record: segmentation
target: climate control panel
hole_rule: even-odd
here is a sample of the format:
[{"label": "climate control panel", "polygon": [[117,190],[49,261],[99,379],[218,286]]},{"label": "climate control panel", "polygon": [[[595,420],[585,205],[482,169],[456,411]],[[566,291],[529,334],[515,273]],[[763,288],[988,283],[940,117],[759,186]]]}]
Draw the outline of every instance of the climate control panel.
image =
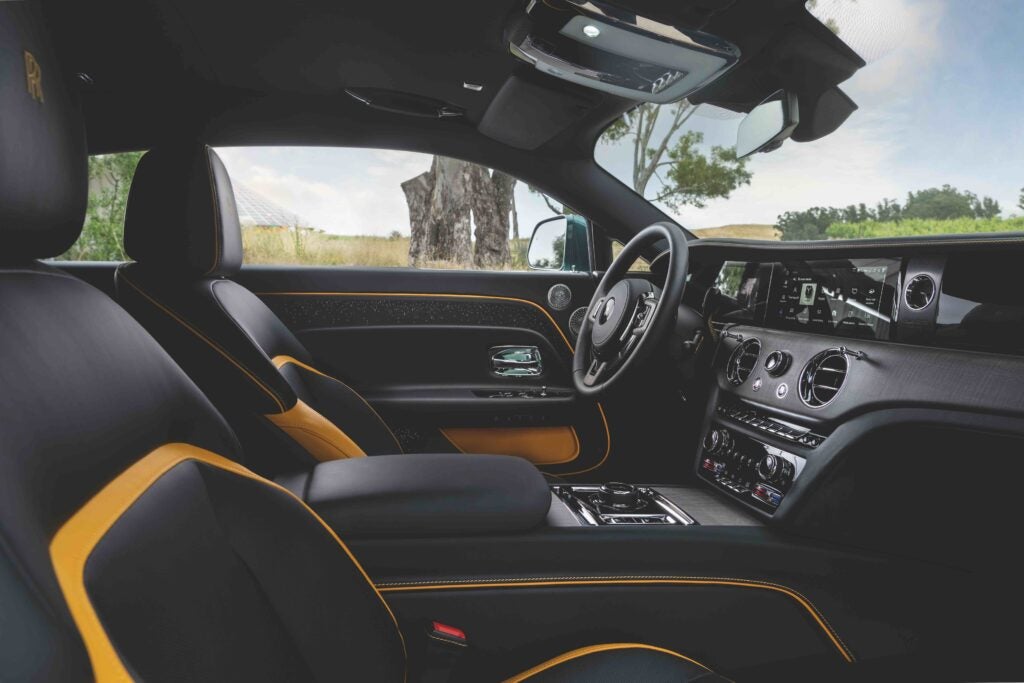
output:
[{"label": "climate control panel", "polygon": [[713,425],[705,437],[699,461],[698,474],[717,487],[753,506],[772,513],[781,503],[784,497],[803,469],[806,461],[803,457],[785,451],[720,425]]}]

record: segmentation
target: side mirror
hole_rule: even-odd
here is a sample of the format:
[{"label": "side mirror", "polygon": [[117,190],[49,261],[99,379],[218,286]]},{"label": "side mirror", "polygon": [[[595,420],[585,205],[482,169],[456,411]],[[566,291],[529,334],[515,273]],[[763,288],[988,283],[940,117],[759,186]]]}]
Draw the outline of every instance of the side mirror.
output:
[{"label": "side mirror", "polygon": [[795,94],[779,90],[751,110],[741,122],[737,133],[736,154],[739,159],[758,152],[768,152],[778,148],[792,133],[799,123],[799,115],[797,98]]},{"label": "side mirror", "polygon": [[552,217],[539,222],[534,229],[527,252],[527,262],[530,270],[569,271],[589,271],[589,254],[588,223],[581,216],[566,215]]}]

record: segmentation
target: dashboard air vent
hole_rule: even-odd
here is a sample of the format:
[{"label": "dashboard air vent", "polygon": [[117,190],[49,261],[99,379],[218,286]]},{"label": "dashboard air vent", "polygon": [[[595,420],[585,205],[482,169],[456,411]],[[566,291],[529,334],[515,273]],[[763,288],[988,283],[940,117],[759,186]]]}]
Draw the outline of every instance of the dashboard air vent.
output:
[{"label": "dashboard air vent", "polygon": [[740,385],[744,383],[757,364],[761,348],[761,342],[755,338],[751,338],[740,343],[731,354],[726,365],[726,378],[734,385]]},{"label": "dashboard air vent", "polygon": [[913,310],[920,310],[925,308],[930,304],[934,297],[936,288],[934,280],[930,276],[921,274],[911,279],[906,288],[905,293],[905,299],[908,307]]},{"label": "dashboard air vent", "polygon": [[816,355],[804,366],[799,379],[799,395],[804,404],[813,408],[822,407],[832,402],[838,394],[844,383],[849,369],[846,353],[840,349],[833,348],[821,352]]}]

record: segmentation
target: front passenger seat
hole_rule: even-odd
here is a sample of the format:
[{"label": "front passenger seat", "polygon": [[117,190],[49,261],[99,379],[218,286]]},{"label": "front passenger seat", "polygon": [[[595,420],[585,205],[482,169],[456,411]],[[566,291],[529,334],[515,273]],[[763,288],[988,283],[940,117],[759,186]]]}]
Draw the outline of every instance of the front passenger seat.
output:
[{"label": "front passenger seat", "polygon": [[251,463],[262,472],[272,474],[306,468],[319,461],[402,452],[400,444],[385,422],[354,389],[317,368],[305,347],[258,297],[228,278],[239,270],[242,260],[241,229],[229,176],[218,155],[206,145],[187,145],[150,151],[142,157],[132,181],[125,219],[125,252],[136,262],[119,267],[116,276],[117,296],[122,305],[154,335],[222,411],[239,433]]}]

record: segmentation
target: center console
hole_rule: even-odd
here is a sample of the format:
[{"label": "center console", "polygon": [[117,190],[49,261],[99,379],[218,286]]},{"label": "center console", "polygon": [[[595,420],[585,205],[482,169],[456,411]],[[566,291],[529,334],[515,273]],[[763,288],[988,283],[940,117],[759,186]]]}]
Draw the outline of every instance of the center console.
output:
[{"label": "center console", "polygon": [[746,504],[769,513],[774,512],[805,467],[806,458],[773,445],[730,426],[729,421],[740,423],[755,433],[759,432],[809,448],[816,448],[825,438],[797,425],[786,422],[756,409],[721,405],[716,411],[716,417],[706,434],[698,462],[698,476],[711,483],[717,488]]},{"label": "center console", "polygon": [[557,485],[552,487],[553,494],[567,507],[581,524],[592,526],[619,525],[689,525],[696,524],[695,520],[683,510],[655,489],[618,482],[613,482],[601,485]]}]

